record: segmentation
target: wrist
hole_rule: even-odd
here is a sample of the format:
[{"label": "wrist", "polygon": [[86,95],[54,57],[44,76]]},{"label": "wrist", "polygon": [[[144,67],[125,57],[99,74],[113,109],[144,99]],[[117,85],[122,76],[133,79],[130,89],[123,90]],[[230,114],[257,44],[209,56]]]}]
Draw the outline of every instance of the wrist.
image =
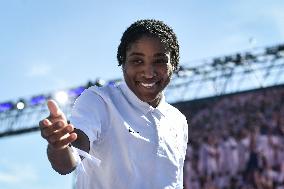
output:
[{"label": "wrist", "polygon": [[57,172],[62,175],[65,175],[71,173],[76,167],[76,162],[73,157],[71,150],[72,149],[68,146],[59,149],[57,148],[52,147],[52,145],[48,144],[47,149],[47,155],[53,169]]},{"label": "wrist", "polygon": [[50,153],[50,152],[53,153],[51,152],[58,153],[63,152],[68,150],[69,146],[67,145],[63,147],[59,148],[55,148],[53,145],[49,144],[48,144],[47,148],[47,152]]}]

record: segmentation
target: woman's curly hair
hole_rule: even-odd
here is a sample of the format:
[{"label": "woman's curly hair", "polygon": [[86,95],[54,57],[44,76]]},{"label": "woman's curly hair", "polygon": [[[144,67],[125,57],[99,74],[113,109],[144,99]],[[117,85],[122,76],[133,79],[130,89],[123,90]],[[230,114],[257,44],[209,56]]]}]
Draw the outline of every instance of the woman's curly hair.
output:
[{"label": "woman's curly hair", "polygon": [[142,19],[144,20],[139,20],[130,25],[123,34],[120,43],[118,47],[117,54],[118,65],[120,66],[124,64],[126,59],[126,52],[132,43],[133,43],[139,39],[144,36],[154,37],[159,39],[170,53],[171,61],[172,67],[173,65],[174,70],[177,70],[179,62],[179,46],[176,35],[172,29],[172,28],[167,25],[161,21],[152,19]]}]

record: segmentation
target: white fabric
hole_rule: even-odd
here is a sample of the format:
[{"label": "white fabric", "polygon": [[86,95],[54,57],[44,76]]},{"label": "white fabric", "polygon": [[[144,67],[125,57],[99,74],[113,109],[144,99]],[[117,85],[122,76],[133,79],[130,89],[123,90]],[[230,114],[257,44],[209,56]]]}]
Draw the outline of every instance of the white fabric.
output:
[{"label": "white fabric", "polygon": [[134,93],[128,88],[125,82],[116,86],[96,87],[92,87],[84,91],[75,103],[70,120],[76,127],[86,133],[89,138],[91,148],[89,154],[93,157],[102,161],[99,166],[86,158],[82,160],[83,167],[85,171],[77,168],[77,189],[144,189],[148,188],[163,189],[176,189],[183,188],[183,167],[187,144],[187,122],[185,116],[180,113],[177,109],[165,102],[164,96],[156,109],[138,99]]},{"label": "white fabric", "polygon": [[95,165],[100,166],[101,160],[98,159],[93,156],[92,156],[86,152],[77,148],[73,146],[71,146],[73,156],[74,156],[77,163],[77,169],[80,169],[80,173],[81,171],[85,173],[86,173],[84,166],[81,160],[81,157],[87,158],[90,161]]}]

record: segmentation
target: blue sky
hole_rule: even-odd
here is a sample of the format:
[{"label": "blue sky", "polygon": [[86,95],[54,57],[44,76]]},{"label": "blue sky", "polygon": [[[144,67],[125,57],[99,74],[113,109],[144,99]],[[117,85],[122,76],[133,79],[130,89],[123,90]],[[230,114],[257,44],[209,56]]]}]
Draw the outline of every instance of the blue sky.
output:
[{"label": "blue sky", "polygon": [[[47,1],[39,0],[0,0],[0,102],[11,100],[16,100],[22,97],[27,98],[33,95],[52,92],[58,90],[83,85],[98,78],[107,80],[121,77],[121,69],[117,67],[116,54],[116,49],[123,31],[135,20],[145,18],[153,18],[162,20],[173,27],[179,39],[181,50],[181,64],[195,64],[194,61],[234,53],[252,48],[278,44],[284,42],[284,0],[220,0],[216,1],[208,0],[179,0],[175,1],[163,0],[101,1],[93,0],[76,1],[72,0],[51,0]],[[37,189],[41,188],[47,189],[72,188],[72,175],[66,176],[60,176],[51,169],[45,154],[46,144],[40,137],[38,132],[21,136],[0,139],[0,188],[10,189],[21,188]]]}]

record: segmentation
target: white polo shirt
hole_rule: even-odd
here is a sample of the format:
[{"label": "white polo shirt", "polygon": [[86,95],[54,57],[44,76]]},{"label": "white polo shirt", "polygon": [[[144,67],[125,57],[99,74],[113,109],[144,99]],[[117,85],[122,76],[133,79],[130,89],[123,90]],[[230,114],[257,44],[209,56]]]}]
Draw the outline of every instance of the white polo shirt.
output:
[{"label": "white polo shirt", "polygon": [[188,133],[187,122],[185,116],[172,106],[165,102],[165,98],[163,97],[157,108],[153,108],[148,104],[140,100],[128,87],[124,81],[116,86],[92,87],[84,91],[76,101],[70,119],[72,124],[77,128],[81,130],[89,137],[90,143],[90,155],[101,160],[99,167],[87,158],[83,159],[84,172],[80,171],[77,176],[77,189],[174,189],[179,189],[183,188],[183,169],[184,161],[187,145]]}]

